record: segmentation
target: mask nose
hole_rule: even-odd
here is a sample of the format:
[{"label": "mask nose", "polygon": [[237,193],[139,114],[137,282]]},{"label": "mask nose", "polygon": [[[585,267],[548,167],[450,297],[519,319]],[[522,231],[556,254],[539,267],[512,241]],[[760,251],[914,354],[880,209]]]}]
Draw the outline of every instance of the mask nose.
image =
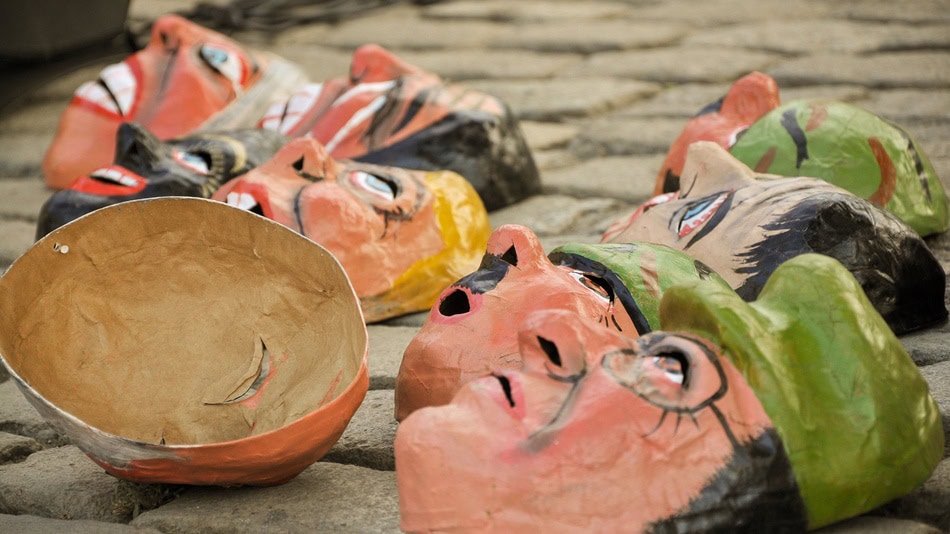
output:
[{"label": "mask nose", "polygon": [[157,138],[142,126],[134,123],[124,123],[119,126],[116,137],[115,163],[127,168],[141,173],[153,167],[160,160],[161,143]]}]

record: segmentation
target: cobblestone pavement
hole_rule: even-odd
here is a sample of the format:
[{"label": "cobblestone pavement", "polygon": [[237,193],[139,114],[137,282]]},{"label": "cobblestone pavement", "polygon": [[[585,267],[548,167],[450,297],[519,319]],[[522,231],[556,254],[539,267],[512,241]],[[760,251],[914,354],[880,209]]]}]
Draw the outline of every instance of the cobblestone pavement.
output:
[{"label": "cobblestone pavement", "polygon": [[[494,226],[515,221],[533,228],[548,248],[570,241],[596,241],[608,221],[647,197],[666,148],[694,112],[723,94],[731,81],[751,70],[762,70],[779,80],[784,101],[803,96],[827,97],[856,103],[905,126],[918,140],[950,189],[950,0],[668,0],[588,1],[560,0],[458,0],[426,6],[399,5],[339,24],[299,26],[271,39],[254,33],[236,35],[239,40],[280,53],[304,66],[314,80],[345,74],[353,47],[368,42],[378,42],[424,68],[505,98],[518,114],[543,173],[544,194],[490,215]],[[0,382],[0,532],[72,532],[397,531],[399,521],[393,457],[393,389],[401,353],[424,319],[418,314],[370,327],[371,391],[344,435],[327,456],[288,484],[274,488],[189,488],[133,484],[112,478],[49,428],[8,380]],[[0,269],[31,246],[38,209],[51,192],[41,184],[39,164],[70,95],[81,81],[93,78],[104,64],[94,64],[67,74],[25,96],[16,111],[0,119]],[[868,515],[830,528],[837,532],[927,532],[950,529],[950,460],[945,459],[923,488]],[[941,406],[945,428],[950,430],[950,326],[944,325],[903,338]],[[134,0],[130,14],[136,21],[192,6],[189,0]],[[928,240],[946,269],[950,269],[950,235]]]}]

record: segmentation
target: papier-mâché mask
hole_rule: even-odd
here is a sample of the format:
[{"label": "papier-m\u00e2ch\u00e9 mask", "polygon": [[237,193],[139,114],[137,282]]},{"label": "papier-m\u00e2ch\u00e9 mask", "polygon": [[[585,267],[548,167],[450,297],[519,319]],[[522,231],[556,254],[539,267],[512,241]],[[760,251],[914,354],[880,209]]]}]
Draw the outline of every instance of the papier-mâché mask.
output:
[{"label": "papier-m\u00e2ch\u00e9 mask", "polygon": [[208,485],[271,485],[286,482],[323,455],[337,441],[367,392],[367,334],[356,296],[340,264],[329,252],[276,223],[217,202],[195,198],[156,198],[108,206],[51,232],[16,261],[0,280],[0,354],[19,388],[43,416],[112,475],[134,481]]},{"label": "papier-m\u00e2ch\u00e9 mask", "polygon": [[518,345],[524,369],[499,371],[463,386],[450,404],[417,410],[399,425],[395,445],[402,526],[405,531],[565,531],[569,530],[675,532],[739,531],[799,532],[863,513],[907,492],[927,479],[944,454],[940,413],[915,365],[849,273],[835,259],[808,253],[788,261],[775,271],[756,302],[746,303],[732,290],[708,280],[685,281],[665,291],[658,311],[663,329],[632,340],[565,310],[536,311],[521,326]]},{"label": "papier-m\u00e2ch\u00e9 mask", "polygon": [[37,228],[37,240],[54,229],[94,210],[123,201],[165,196],[190,196],[208,198],[225,182],[244,173],[270,159],[277,150],[286,143],[287,138],[276,132],[254,129],[219,132],[197,133],[165,142],[160,141],[143,127],[134,123],[125,123],[119,127],[115,140],[116,152],[113,164],[80,177],[65,190],[53,194],[41,208]]},{"label": "papier-m\u00e2ch\u00e9 mask", "polygon": [[556,249],[546,256],[536,236],[525,227],[505,224],[492,234],[479,269],[456,282],[442,293],[422,328],[407,348],[398,374],[396,388],[396,417],[401,420],[418,407],[446,404],[464,383],[498,370],[521,368],[517,336],[520,323],[534,310],[567,309],[594,323],[632,337],[644,334],[656,327],[659,298],[665,289],[684,279],[713,278],[728,287],[724,281],[702,264],[685,255],[663,246],[646,244],[568,244]]},{"label": "papier-m\u00e2ch\u00e9 mask", "polygon": [[61,117],[57,134],[44,157],[43,168],[47,184],[55,188],[66,188],[78,177],[109,164],[113,156],[113,142],[118,128],[122,122],[137,122],[163,140],[184,135],[197,130],[230,130],[254,127],[274,99],[282,98],[301,87],[307,80],[298,67],[272,54],[245,49],[233,40],[174,15],[165,15],[154,21],[150,42],[144,49],[103,70],[98,80],[85,83],[77,89],[71,102]]},{"label": "papier-m\u00e2ch\u00e9 mask", "polygon": [[377,45],[363,45],[354,52],[349,79],[336,79],[309,85],[286,100],[274,104],[261,122],[262,127],[276,130],[291,136],[310,136],[323,143],[331,157],[419,170],[449,170],[460,174],[472,184],[489,211],[508,205],[540,191],[539,175],[517,121],[504,102],[493,96],[443,81],[437,76],[405,62]]},{"label": "papier-m\u00e2ch\u00e9 mask", "polygon": [[428,308],[446,286],[476,265],[488,235],[488,222],[484,207],[469,184],[453,172],[426,172],[348,161],[337,161],[328,155],[321,144],[310,137],[292,140],[268,162],[222,186],[213,198],[257,213],[280,223],[328,248],[342,263],[362,301],[366,318],[370,322]]},{"label": "papier-m\u00e2ch\u00e9 mask", "polygon": [[788,259],[809,251],[832,256],[846,266],[859,281],[871,301],[896,332],[901,333],[933,324],[947,317],[944,300],[945,272],[920,237],[908,226],[886,211],[825,181],[811,178],[788,178],[755,173],[713,142],[696,142],[690,146],[679,192],[665,194],[647,201],[634,213],[615,222],[604,235],[603,242],[645,241],[665,244],[695,257],[723,276],[744,299],[754,299],[777,266]]},{"label": "papier-m\u00e2ch\u00e9 mask", "polygon": [[[464,385],[449,405],[418,409],[399,425],[395,444],[402,529],[411,532],[446,531],[702,531],[756,527],[804,528],[803,506],[783,447],[764,408],[740,373],[709,342],[691,335],[656,332],[631,340],[566,310],[537,311],[523,322],[518,338],[523,370],[504,370]],[[730,509],[722,502],[731,497],[734,502]]]}]

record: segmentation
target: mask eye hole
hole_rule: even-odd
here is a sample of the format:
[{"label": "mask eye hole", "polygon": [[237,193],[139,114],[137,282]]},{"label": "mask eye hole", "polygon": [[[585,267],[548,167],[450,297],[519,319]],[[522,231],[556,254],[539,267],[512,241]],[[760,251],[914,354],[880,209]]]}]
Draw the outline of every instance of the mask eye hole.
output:
[{"label": "mask eye hole", "polygon": [[569,273],[571,277],[581,285],[606,303],[611,303],[614,299],[614,293],[613,289],[607,281],[603,278],[583,271],[571,270]]},{"label": "mask eye hole", "polygon": [[686,205],[683,210],[683,214],[678,224],[677,229],[679,237],[684,237],[690,234],[709,219],[725,201],[729,197],[729,192],[723,192],[697,200]]},{"label": "mask eye hole", "polygon": [[652,365],[661,372],[671,382],[685,388],[687,387],[689,368],[689,361],[686,355],[679,351],[673,349],[661,351],[652,357]]},{"label": "mask eye hole", "polygon": [[390,178],[378,176],[361,171],[353,171],[351,174],[351,179],[354,184],[372,194],[386,200],[393,200],[399,195],[399,186],[396,181]]},{"label": "mask eye hole", "polygon": [[208,44],[204,44],[200,50],[200,56],[204,62],[214,70],[227,78],[235,84],[243,85],[245,78],[245,72],[238,56],[224,48]]},{"label": "mask eye hole", "polygon": [[205,175],[210,173],[212,165],[212,158],[207,152],[199,151],[194,152],[180,151],[175,150],[173,154],[174,159],[183,166],[197,173]]}]

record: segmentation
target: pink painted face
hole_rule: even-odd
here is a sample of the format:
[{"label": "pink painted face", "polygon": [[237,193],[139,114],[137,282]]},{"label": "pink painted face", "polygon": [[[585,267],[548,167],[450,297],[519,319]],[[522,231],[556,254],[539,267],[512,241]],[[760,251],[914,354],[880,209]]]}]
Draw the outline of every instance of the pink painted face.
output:
[{"label": "pink painted face", "polygon": [[432,193],[425,182],[423,172],[344,161],[339,162],[329,156],[321,144],[312,139],[301,138],[290,142],[268,162],[221,187],[212,198],[261,214],[294,230],[326,247],[340,260],[360,297],[376,295],[392,287],[394,281],[420,259],[435,255],[445,247],[436,219]]},{"label": "pink painted face", "polygon": [[66,187],[76,177],[108,165],[112,160],[116,131],[122,122],[137,122],[163,140],[190,133],[219,112],[260,79],[265,60],[251,53],[229,38],[203,28],[175,15],[165,15],[154,22],[149,45],[122,62],[104,68],[98,80],[81,84],[61,119],[57,135],[45,156],[43,166],[47,181],[52,187]]},{"label": "pink painted face", "polygon": [[736,81],[723,98],[705,107],[689,121],[680,135],[672,144],[658,174],[655,188],[654,195],[675,191],[680,188],[680,180],[689,145],[697,141],[713,141],[725,148],[731,147],[742,134],[755,122],[780,104],[779,89],[775,81],[767,75],[757,72],[753,72]]},{"label": "pink painted face", "polygon": [[[638,336],[637,322],[642,330],[649,328],[626,287],[610,273],[597,272],[588,265],[572,262],[568,256],[556,263],[546,256],[536,236],[524,227],[508,225],[499,228],[491,236],[479,270],[463,278],[444,291],[430,312],[428,320],[407,348],[397,379],[396,396],[396,416],[399,421],[418,408],[444,404],[450,401],[461,386],[470,380],[507,369],[520,369],[521,361],[517,339],[518,328],[526,316],[535,310],[554,309],[571,310],[587,320],[630,336]],[[472,340],[472,332],[478,332],[478,342]]]},{"label": "pink painted face", "polygon": [[[721,493],[712,498],[702,498],[718,474],[750,498],[758,495],[757,483],[764,476],[753,461],[780,462],[784,453],[767,414],[741,374],[707,341],[690,335],[656,332],[637,339],[628,339],[566,311],[552,310],[532,314],[519,330],[519,349],[524,361],[523,371],[501,371],[466,385],[449,405],[422,409],[408,417],[398,428],[395,447],[403,531],[494,530],[498,531],[588,529],[603,531],[642,531],[654,526],[678,527],[679,515],[696,522],[693,528],[738,520],[740,512],[723,503]],[[772,451],[751,462],[746,447],[764,439]],[[797,498],[793,480],[787,471],[783,489]],[[775,489],[767,498],[778,498]]]}]

